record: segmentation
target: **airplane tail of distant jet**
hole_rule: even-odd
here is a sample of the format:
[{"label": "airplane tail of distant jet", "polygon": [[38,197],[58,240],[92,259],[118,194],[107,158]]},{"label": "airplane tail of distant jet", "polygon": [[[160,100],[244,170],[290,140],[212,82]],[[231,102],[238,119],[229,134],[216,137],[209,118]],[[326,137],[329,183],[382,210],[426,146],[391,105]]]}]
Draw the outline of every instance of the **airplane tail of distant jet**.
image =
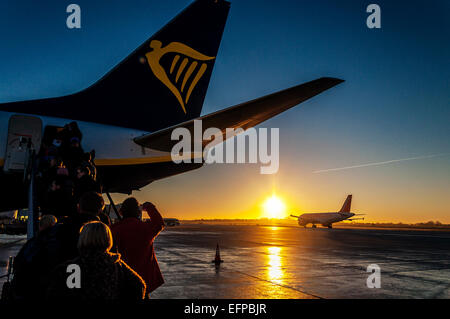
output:
[{"label": "airplane tail of distant jet", "polygon": [[87,89],[71,95],[54,98],[0,104],[0,110],[12,112],[58,117],[138,129],[152,132],[194,119],[200,115],[221,40],[231,3],[223,0],[196,0],[159,31],[152,36],[113,69]]},{"label": "airplane tail of distant jet", "polygon": [[350,212],[351,208],[352,195],[348,195],[340,211],[339,212],[339,213],[343,213]]}]

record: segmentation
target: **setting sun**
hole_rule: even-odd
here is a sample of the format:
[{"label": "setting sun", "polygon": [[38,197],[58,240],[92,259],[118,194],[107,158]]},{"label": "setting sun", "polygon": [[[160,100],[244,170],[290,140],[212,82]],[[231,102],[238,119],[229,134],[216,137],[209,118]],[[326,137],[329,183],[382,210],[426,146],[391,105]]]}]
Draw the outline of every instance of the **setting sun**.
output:
[{"label": "setting sun", "polygon": [[285,217],[284,215],[285,209],[285,205],[281,199],[275,195],[272,195],[272,196],[266,199],[263,205],[264,211],[264,217],[276,219],[280,219]]}]

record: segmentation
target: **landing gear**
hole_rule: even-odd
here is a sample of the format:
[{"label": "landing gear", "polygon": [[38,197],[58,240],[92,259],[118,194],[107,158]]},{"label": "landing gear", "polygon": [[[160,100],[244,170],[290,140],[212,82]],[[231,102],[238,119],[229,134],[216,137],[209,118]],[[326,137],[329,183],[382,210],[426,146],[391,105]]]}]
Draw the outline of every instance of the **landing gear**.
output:
[{"label": "landing gear", "polygon": [[317,226],[314,224],[313,223],[312,228],[316,228]]},{"label": "landing gear", "polygon": [[332,229],[333,228],[331,223],[330,225],[326,226],[330,229]]}]

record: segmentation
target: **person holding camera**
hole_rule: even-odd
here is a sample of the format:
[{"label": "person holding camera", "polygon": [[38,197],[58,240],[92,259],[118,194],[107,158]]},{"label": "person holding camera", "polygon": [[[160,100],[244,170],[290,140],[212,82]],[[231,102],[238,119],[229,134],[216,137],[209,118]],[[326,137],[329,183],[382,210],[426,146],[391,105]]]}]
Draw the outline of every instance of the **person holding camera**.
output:
[{"label": "person holding camera", "polygon": [[111,226],[114,242],[118,253],[120,253],[124,261],[142,277],[146,284],[147,289],[146,293],[149,294],[163,284],[164,280],[157,261],[153,245],[155,239],[164,227],[164,221],[161,215],[153,204],[149,202],[143,204],[142,210],[147,212],[151,220],[146,222],[141,220],[141,213],[138,202],[134,197],[130,197],[123,202],[120,209],[120,213],[123,218],[121,221]]}]

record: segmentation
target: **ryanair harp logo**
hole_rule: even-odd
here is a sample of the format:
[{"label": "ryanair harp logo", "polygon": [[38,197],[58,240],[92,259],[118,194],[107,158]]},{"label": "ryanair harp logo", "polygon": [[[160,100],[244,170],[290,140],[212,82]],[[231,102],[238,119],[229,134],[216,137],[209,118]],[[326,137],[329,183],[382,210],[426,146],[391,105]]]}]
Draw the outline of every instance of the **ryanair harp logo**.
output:
[{"label": "ryanair harp logo", "polygon": [[[145,54],[149,65],[154,75],[174,94],[185,114],[187,109],[185,107],[188,102],[192,92],[199,81],[207,69],[207,64],[203,61],[207,61],[215,59],[215,57],[209,57],[193,49],[186,45],[179,42],[172,42],[164,47],[162,47],[161,41],[156,40],[152,40],[149,47],[154,50]],[[167,53],[175,53],[169,72],[170,76],[176,71],[174,83],[169,79],[169,76],[160,63],[160,59]],[[187,71],[185,72],[181,82],[181,87],[179,90],[176,85],[179,81],[181,75],[188,65]],[[186,91],[186,84],[193,74],[195,70],[194,77]],[[185,56],[179,64],[181,54]],[[191,58],[195,61],[190,62]],[[196,67],[200,64],[201,64],[199,68]],[[186,96],[183,98],[182,93]]]}]

